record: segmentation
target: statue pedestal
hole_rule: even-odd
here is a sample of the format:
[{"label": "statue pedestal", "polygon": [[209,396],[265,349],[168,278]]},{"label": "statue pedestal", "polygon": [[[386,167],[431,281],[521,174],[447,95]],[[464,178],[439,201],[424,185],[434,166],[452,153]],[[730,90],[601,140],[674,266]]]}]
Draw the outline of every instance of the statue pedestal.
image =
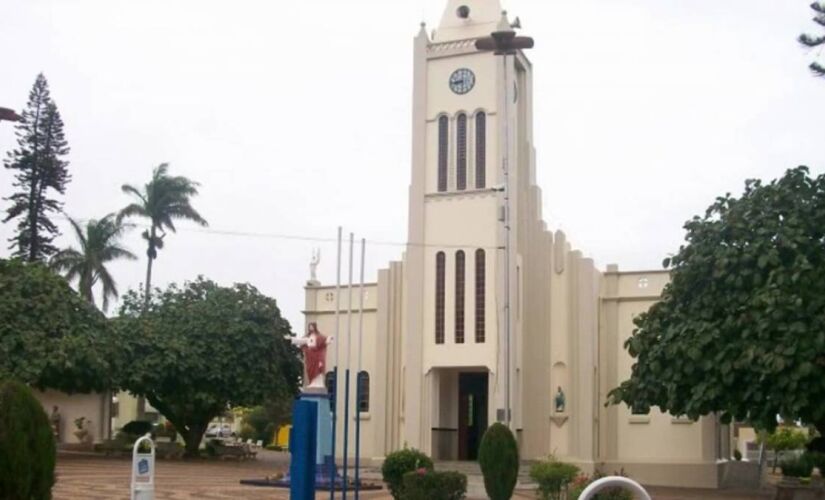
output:
[{"label": "statue pedestal", "polygon": [[[316,442],[314,453],[315,461],[315,488],[319,490],[340,489],[343,484],[343,478],[338,472],[332,454],[332,419],[329,396],[325,389],[313,389],[307,388],[300,396],[299,401],[315,405],[317,409],[317,416],[315,424]],[[289,475],[278,481],[278,486],[287,487],[292,483]],[[297,450],[293,449],[292,432],[290,438],[290,452],[294,456]],[[295,415],[293,411],[293,424],[295,424]]]}]

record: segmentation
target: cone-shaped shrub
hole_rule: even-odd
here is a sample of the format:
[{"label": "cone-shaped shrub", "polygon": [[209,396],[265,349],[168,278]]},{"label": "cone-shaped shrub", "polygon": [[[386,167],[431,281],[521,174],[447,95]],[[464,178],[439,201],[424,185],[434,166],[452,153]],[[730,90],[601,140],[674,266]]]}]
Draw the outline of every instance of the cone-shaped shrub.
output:
[{"label": "cone-shaped shrub", "polygon": [[484,479],[485,489],[490,500],[509,500],[513,493],[517,480],[519,465],[518,447],[514,436],[507,427],[499,423],[494,423],[485,433],[480,444],[479,455],[479,461]]},{"label": "cone-shaped shrub", "polygon": [[0,382],[0,498],[7,500],[48,500],[52,498],[51,489],[54,483],[54,473],[56,452],[54,439],[46,413],[29,388],[17,382]]}]

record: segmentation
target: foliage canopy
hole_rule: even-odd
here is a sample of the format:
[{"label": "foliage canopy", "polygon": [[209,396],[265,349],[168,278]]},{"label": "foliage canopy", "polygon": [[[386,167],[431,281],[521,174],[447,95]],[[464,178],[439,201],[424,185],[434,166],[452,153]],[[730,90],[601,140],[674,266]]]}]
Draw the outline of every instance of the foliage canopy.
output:
[{"label": "foliage canopy", "polygon": [[41,264],[27,264],[16,260],[0,260],[0,354],[0,377],[14,379],[41,389],[51,388],[68,393],[100,391],[109,388],[112,382],[109,359],[108,326],[106,319],[98,310],[73,291],[65,281]]},{"label": "foliage canopy", "polygon": [[115,334],[119,350],[118,370],[121,386],[134,393],[143,396],[171,422],[184,438],[189,456],[195,454],[210,421],[231,407],[257,405],[273,394],[289,399],[297,393],[301,371],[299,352],[284,338],[291,334],[289,323],[281,316],[275,300],[265,296],[249,284],[237,284],[231,287],[222,287],[209,280],[200,278],[181,287],[174,285],[152,296],[144,312],[145,298],[133,291],[125,295]]},{"label": "foliage canopy", "polygon": [[609,394],[610,401],[645,410],[654,405],[675,415],[686,415],[694,419],[718,411],[724,421],[750,421],[759,428],[774,429],[779,415],[815,425],[821,433],[825,432],[825,321],[825,176],[811,177],[806,166],[788,170],[782,178],[765,184],[757,180],[746,181],[744,194],[737,199],[728,194],[715,200],[703,217],[696,217],[686,224],[686,244],[663,265],[671,270],[671,281],[665,288],[661,300],[635,320],[636,329],[625,345],[635,360],[630,378]]}]

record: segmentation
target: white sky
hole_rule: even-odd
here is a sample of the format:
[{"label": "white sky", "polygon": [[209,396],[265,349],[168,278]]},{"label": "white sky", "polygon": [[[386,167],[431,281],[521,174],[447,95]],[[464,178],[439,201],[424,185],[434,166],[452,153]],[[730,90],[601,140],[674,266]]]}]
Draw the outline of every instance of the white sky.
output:
[{"label": "white sky", "polygon": [[[202,0],[1,0],[0,5],[0,106],[22,109],[37,72],[45,72],[66,125],[73,179],[65,199],[67,213],[76,218],[100,217],[127,204],[121,183],[144,184],[156,164],[170,161],[173,174],[187,175],[203,185],[194,203],[216,231],[271,233],[334,238],[338,224],[372,241],[405,241],[410,154],[411,61],[412,41],[422,17],[431,29],[438,23],[445,0],[206,1]],[[746,177],[773,178],[797,164],[808,164],[818,174],[825,168],[825,79],[811,78],[806,67],[812,56],[794,42],[801,31],[816,32],[806,0],[507,0],[504,7],[523,20],[524,32],[535,37],[536,139],[539,184],[544,188],[545,217],[551,227],[567,230],[570,240],[601,267],[616,262],[624,269],[660,267],[661,260],[682,242],[682,224],[726,191],[740,192]],[[321,246],[323,257],[319,272],[324,283],[335,283],[334,244],[183,231],[169,236],[154,269],[155,284],[186,280],[202,274],[223,284],[247,280],[278,300],[286,317],[301,330],[303,293],[312,247]],[[141,260],[112,266],[121,291],[140,285],[145,272],[145,249],[136,230],[126,241]],[[401,254],[400,246],[369,246],[367,278]],[[12,126],[0,123],[0,153],[14,146]],[[0,197],[11,193],[11,174],[0,170]],[[5,243],[14,228],[0,224],[0,239]],[[0,258],[10,254],[2,244]]]}]

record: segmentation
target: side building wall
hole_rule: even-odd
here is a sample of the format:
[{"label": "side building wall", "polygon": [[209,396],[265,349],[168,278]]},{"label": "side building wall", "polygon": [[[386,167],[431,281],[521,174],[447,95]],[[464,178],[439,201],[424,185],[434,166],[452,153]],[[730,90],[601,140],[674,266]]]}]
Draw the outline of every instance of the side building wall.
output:
[{"label": "side building wall", "polygon": [[[697,422],[673,416],[652,408],[649,414],[635,414],[625,405],[599,406],[599,432],[602,437],[599,448],[603,472],[610,473],[621,470],[644,484],[674,486],[715,488],[719,486],[719,467],[716,460],[721,457],[724,446],[719,427],[712,417],[703,418]],[[601,364],[599,401],[606,402],[609,391],[631,376],[633,361],[623,345],[633,332],[635,318],[650,308],[661,296],[662,291],[670,279],[667,271],[644,271],[619,273],[617,266],[609,266],[602,280],[603,293],[601,303],[599,336]]]},{"label": "side building wall", "polygon": [[[304,312],[307,325],[314,321],[323,335],[335,337],[327,352],[326,365],[329,379],[336,364],[336,349],[338,361],[336,446],[336,456],[342,459],[344,442],[344,415],[346,368],[350,368],[348,440],[347,456],[355,456],[355,433],[356,419],[360,419],[361,456],[365,464],[381,459],[390,451],[400,448],[399,439],[402,407],[400,394],[403,380],[400,361],[402,354],[401,329],[403,297],[402,293],[403,267],[402,263],[391,263],[389,268],[379,271],[378,283],[365,284],[363,312],[360,307],[361,293],[357,285],[352,288],[352,302],[350,307],[348,287],[340,288],[340,302],[335,286],[306,286],[306,304]],[[358,374],[359,344],[361,348],[361,371],[367,375],[369,383],[365,383],[364,407],[359,411],[356,393]],[[336,317],[336,303],[339,308]],[[359,343],[359,330],[362,336]]]}]

